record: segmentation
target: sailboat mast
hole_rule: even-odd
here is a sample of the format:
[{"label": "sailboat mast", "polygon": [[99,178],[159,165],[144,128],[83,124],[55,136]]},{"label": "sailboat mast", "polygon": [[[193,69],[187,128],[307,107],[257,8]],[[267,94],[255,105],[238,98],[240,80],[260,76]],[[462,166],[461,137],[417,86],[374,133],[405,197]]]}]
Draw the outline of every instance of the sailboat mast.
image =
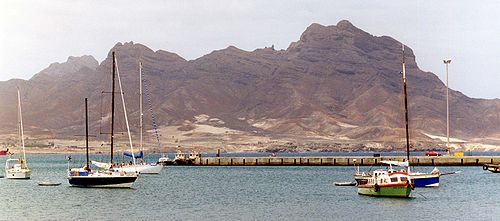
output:
[{"label": "sailboat mast", "polygon": [[86,146],[86,170],[89,171],[90,171],[89,162],[89,154],[88,137],[89,137],[88,132],[88,109],[87,102],[88,98],[85,98],[85,128]]},{"label": "sailboat mast", "polygon": [[404,44],[402,44],[402,64],[403,84],[404,96],[405,116],[405,125],[406,139],[406,143],[407,161],[409,166],[410,157],[409,154],[409,148],[410,144],[409,143],[409,133],[408,114],[408,110],[407,91],[406,72],[405,58],[404,51]]},{"label": "sailboat mast", "polygon": [[25,145],[24,139],[23,126],[22,114],[20,92],[19,88],[17,89],[18,99],[18,111],[19,121],[20,129],[21,141],[23,152],[23,165],[21,166],[27,167],[26,162]]},{"label": "sailboat mast", "polygon": [[111,111],[111,128],[110,147],[110,162],[112,165],[113,161],[113,148],[114,142],[113,144],[114,132],[114,111],[115,106],[114,108],[115,101],[114,103],[115,97],[114,98],[115,92],[115,76],[116,64],[115,53],[113,50],[112,55],[113,64],[112,67],[112,92]]},{"label": "sailboat mast", "polygon": [[143,151],[143,100],[142,83],[142,62],[139,62],[139,72],[140,90],[139,92],[140,96],[140,150]]},{"label": "sailboat mast", "polygon": [[123,87],[122,86],[120,74],[118,67],[119,66],[115,66],[118,80],[118,84],[119,86],[123,110],[127,132],[128,135],[130,148],[132,156],[132,160],[134,167],[136,164],[135,157],[133,147],[129,124],[127,114],[125,102],[124,97]]}]

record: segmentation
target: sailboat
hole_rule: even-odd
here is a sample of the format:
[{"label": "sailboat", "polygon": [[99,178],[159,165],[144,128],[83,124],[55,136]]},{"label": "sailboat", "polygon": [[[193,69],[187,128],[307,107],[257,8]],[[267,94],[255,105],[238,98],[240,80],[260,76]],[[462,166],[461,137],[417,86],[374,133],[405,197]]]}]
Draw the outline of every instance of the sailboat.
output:
[{"label": "sailboat", "polygon": [[25,150],[24,136],[23,127],[22,114],[20,92],[17,88],[18,102],[18,108],[19,130],[19,136],[22,147],[23,155],[16,159],[7,159],[5,166],[5,176],[10,179],[30,179],[31,170],[28,168]]},{"label": "sailboat", "polygon": [[[137,179],[139,174],[136,172],[115,171],[113,164],[114,126],[114,115],[115,75],[115,71],[117,70],[115,53],[113,50],[112,55],[113,59],[112,82],[111,120],[110,153],[110,162],[106,163],[107,167],[97,171],[91,170],[90,165],[91,161],[89,160],[88,145],[88,121],[87,102],[87,98],[85,99],[86,145],[86,165],[81,168],[77,168],[69,169],[69,159],[68,162],[68,180],[71,186],[82,187],[93,187],[116,188],[130,188]],[[133,155],[133,149],[130,136],[129,134],[130,147]],[[121,83],[118,71],[118,77],[120,88],[121,90]],[[126,116],[125,104],[123,101],[124,111]],[[128,121],[126,117],[127,129],[128,127]],[[122,95],[122,102],[123,100],[123,92]],[[135,160],[133,160],[133,161],[135,165]]]},{"label": "sailboat", "polygon": [[123,152],[124,156],[130,157],[136,159],[140,158],[142,162],[135,165],[125,164],[119,167],[114,168],[119,171],[131,172],[136,171],[142,174],[158,174],[162,171],[163,166],[157,163],[151,163],[149,164],[144,161],[143,135],[143,102],[142,79],[142,62],[139,62],[139,67],[140,93],[139,91],[140,99],[140,117],[139,122],[140,120],[140,151],[138,154],[134,154],[127,152]]},{"label": "sailboat", "polygon": [[[402,45],[402,58],[403,78],[405,109],[405,128],[406,136],[407,158],[408,165],[407,167],[407,171],[411,177],[412,181],[414,187],[435,187],[439,186],[440,171],[435,167],[431,173],[413,172],[410,171],[410,167],[409,163],[410,159],[409,152],[409,137],[408,114],[407,94],[406,83],[406,67],[405,62],[404,45]],[[389,164],[389,170],[392,170],[392,164]]]},{"label": "sailboat", "polygon": [[[403,59],[402,58],[403,77],[404,95],[405,109],[405,126],[406,136],[407,158],[407,163],[395,161],[382,161],[381,164],[388,164],[388,172],[397,171],[393,166],[405,167],[408,174],[410,176],[413,187],[439,187],[439,179],[441,174],[439,170],[435,167],[430,173],[416,172],[410,171],[409,163],[410,159],[409,154],[409,137],[408,114],[407,96],[406,87],[406,69],[404,53],[404,44],[402,47]],[[358,173],[354,175],[356,180],[358,184],[363,184],[367,182],[367,177],[371,176],[371,174]]]},{"label": "sailboat", "polygon": [[[404,45],[402,45],[403,58],[402,61],[402,73],[403,83],[405,115],[406,143],[407,161],[403,162],[388,161],[382,162],[390,165],[391,166],[389,170],[381,169],[377,169],[371,174],[363,175],[365,174],[355,174],[355,178],[358,184],[358,194],[362,195],[386,197],[409,197],[410,193],[414,186],[410,174],[411,174],[409,164],[409,147],[408,112],[407,92],[406,69],[404,54]],[[399,171],[392,169],[392,164],[396,164],[399,166],[406,167],[406,170],[401,170]]]}]

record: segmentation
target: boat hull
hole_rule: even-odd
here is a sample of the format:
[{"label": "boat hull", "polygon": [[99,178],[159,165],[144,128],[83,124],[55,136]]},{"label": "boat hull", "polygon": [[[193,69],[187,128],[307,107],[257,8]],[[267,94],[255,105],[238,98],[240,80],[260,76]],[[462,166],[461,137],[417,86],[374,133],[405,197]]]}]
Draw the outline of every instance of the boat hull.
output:
[{"label": "boat hull", "polygon": [[70,185],[73,186],[78,187],[101,188],[130,188],[136,180],[138,176],[69,176],[68,179]]},{"label": "boat hull", "polygon": [[163,167],[162,165],[158,164],[154,165],[148,165],[148,167],[145,167],[143,170],[139,171],[141,174],[159,174],[161,171]]},{"label": "boat hull", "polygon": [[9,179],[30,179],[31,170],[6,170],[5,173],[5,177]]},{"label": "boat hull", "polygon": [[420,175],[410,175],[414,187],[438,187],[439,185],[439,179],[440,175],[438,174],[424,174]]},{"label": "boat hull", "polygon": [[400,197],[402,198],[409,197],[410,193],[411,193],[411,189],[410,185],[399,185],[383,186],[379,186],[377,187],[373,185],[367,185],[359,185],[358,188],[358,194],[361,195],[371,196],[378,197]]},{"label": "boat hull", "polygon": [[[438,174],[423,174],[413,175],[414,174],[410,175],[414,187],[438,187],[439,185],[439,181],[440,175]],[[355,180],[358,186],[359,185],[363,185],[368,183],[368,176],[356,175],[355,176]]]},{"label": "boat hull", "polygon": [[483,166],[483,170],[485,170],[489,171],[493,173],[500,173],[500,165],[490,164],[486,164],[484,165]]},{"label": "boat hull", "polygon": [[141,174],[159,174],[164,166],[157,164],[151,165],[153,164],[139,164],[137,165],[129,165],[122,167],[117,167],[112,169],[119,172],[121,172],[132,173],[137,172]]}]

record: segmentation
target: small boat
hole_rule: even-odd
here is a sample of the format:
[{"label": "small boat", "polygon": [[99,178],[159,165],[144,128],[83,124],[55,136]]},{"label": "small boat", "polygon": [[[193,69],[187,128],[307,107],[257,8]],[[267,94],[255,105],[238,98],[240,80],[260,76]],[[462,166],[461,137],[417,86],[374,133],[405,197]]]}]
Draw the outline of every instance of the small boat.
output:
[{"label": "small boat", "polygon": [[179,165],[183,165],[187,164],[187,159],[186,154],[183,153],[179,150],[178,150],[173,161],[175,163],[173,164]]},{"label": "small boat", "polygon": [[[438,187],[439,185],[440,171],[439,171],[436,166],[430,173],[416,172],[410,171],[408,174],[410,175],[412,183],[414,187]],[[406,167],[404,166],[409,165],[405,162],[391,161],[381,161],[381,163],[389,165],[389,169],[388,170],[389,172],[396,171],[393,167],[393,165],[401,167]],[[404,169],[400,170],[400,171],[404,171],[408,172],[410,170],[402,168]]]},{"label": "small boat", "polygon": [[5,150],[0,150],[0,156],[5,155],[7,155],[9,150],[8,148]]},{"label": "small boat", "polygon": [[196,160],[197,159],[201,158],[201,154],[195,151],[194,151],[190,153],[188,158],[188,162],[189,161],[191,162]]},{"label": "small boat", "polygon": [[8,179],[30,179],[30,175],[31,171],[26,165],[26,163],[23,158],[18,158],[20,159],[9,159],[6,161],[5,168],[5,173]]},{"label": "small boat", "polygon": [[29,168],[27,164],[24,139],[23,125],[22,116],[21,101],[21,97],[19,89],[17,90],[18,98],[18,110],[19,130],[19,134],[22,147],[22,154],[19,158],[15,159],[7,159],[5,166],[5,176],[9,179],[30,179],[31,170]]},{"label": "small boat", "polygon": [[495,173],[500,173],[500,164],[486,164],[482,166],[483,170],[485,170]]},{"label": "small boat", "polygon": [[159,158],[158,163],[159,164],[164,166],[169,165],[173,165],[174,163],[174,161],[169,158],[169,157],[165,155],[161,155],[163,156]]},{"label": "small boat", "polygon": [[335,182],[334,185],[337,186],[355,186],[356,184],[356,182]]},{"label": "small boat", "polygon": [[[431,173],[411,172],[409,174],[413,187],[438,187],[439,185],[439,179],[442,174],[435,168]],[[372,176],[372,174],[370,173],[357,173],[353,176],[355,180],[358,185],[365,184],[368,182],[368,178]],[[391,166],[388,171],[391,172],[398,171],[393,169]],[[404,168],[399,172],[407,172]]]},{"label": "small boat", "polygon": [[438,187],[439,185],[439,181],[441,174],[439,170],[435,167],[430,173],[414,172],[409,173],[413,183],[414,187]]},{"label": "small boat", "polygon": [[61,182],[57,182],[43,181],[39,181],[38,184],[40,186],[58,186],[62,183]]},{"label": "small boat", "polygon": [[371,177],[367,177],[367,183],[358,185],[358,194],[361,195],[373,196],[390,197],[399,197],[404,198],[409,196],[413,187],[411,183],[410,176],[405,172],[389,172],[383,169],[376,169]]}]

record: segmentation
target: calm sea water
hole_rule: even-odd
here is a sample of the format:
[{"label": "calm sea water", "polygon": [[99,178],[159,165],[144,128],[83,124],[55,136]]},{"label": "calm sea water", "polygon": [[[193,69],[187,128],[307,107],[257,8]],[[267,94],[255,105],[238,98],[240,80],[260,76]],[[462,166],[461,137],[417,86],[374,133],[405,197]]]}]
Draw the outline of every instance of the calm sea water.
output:
[{"label": "calm sea water", "polygon": [[[0,220],[202,220],[396,220],[500,220],[500,175],[484,171],[479,167],[440,167],[441,171],[463,171],[462,174],[442,176],[440,188],[425,188],[414,190],[412,199],[375,198],[357,195],[356,187],[335,187],[334,182],[352,180],[353,167],[191,167],[187,166],[167,167],[158,175],[142,175],[134,185],[134,189],[92,189],[69,187],[66,177],[67,162],[64,155],[54,154],[50,155],[29,155],[28,159],[32,172],[32,180],[18,180],[0,179]],[[36,182],[42,180],[62,182],[61,186],[51,187],[40,187]],[[81,155],[72,157],[81,163],[83,159]],[[422,171],[430,171],[432,167],[418,167]],[[0,162],[5,162],[5,157],[1,157]],[[159,156],[150,156],[152,160]]]}]

